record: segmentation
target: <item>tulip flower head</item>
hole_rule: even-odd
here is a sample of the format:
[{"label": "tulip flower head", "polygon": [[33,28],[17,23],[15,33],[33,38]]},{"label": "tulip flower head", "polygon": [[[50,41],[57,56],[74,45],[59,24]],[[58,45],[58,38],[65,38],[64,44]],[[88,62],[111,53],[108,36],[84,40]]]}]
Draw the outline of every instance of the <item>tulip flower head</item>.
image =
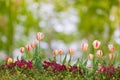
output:
[{"label": "tulip flower head", "polygon": [[102,50],[98,50],[97,52],[97,56],[100,57],[102,57],[103,53]]},{"label": "tulip flower head", "polygon": [[8,61],[9,57],[8,56],[5,58],[6,62]]},{"label": "tulip flower head", "polygon": [[93,54],[88,54],[88,58],[89,60],[93,60],[93,56],[94,58]]},{"label": "tulip flower head", "polygon": [[58,54],[58,50],[54,50],[53,52],[54,56],[57,56]]},{"label": "tulip flower head", "polygon": [[21,53],[24,53],[24,47],[21,47],[20,50]]},{"label": "tulip flower head", "polygon": [[38,41],[40,41],[44,38],[44,34],[41,32],[37,32],[36,37]]},{"label": "tulip flower head", "polygon": [[31,45],[29,44],[26,45],[26,50],[29,51],[32,49]]},{"label": "tulip flower head", "polygon": [[114,54],[109,54],[108,56],[109,60],[113,60],[114,58]]},{"label": "tulip flower head", "polygon": [[88,43],[83,42],[81,45],[82,49],[82,51],[87,51],[88,47]]},{"label": "tulip flower head", "polygon": [[12,58],[8,58],[7,63],[8,64],[12,63],[13,59],[12,61]]},{"label": "tulip flower head", "polygon": [[58,54],[62,55],[63,53],[63,49],[58,49]]},{"label": "tulip flower head", "polygon": [[93,40],[93,45],[94,49],[98,49],[100,46],[101,42],[97,40],[95,40],[94,42]]},{"label": "tulip flower head", "polygon": [[37,45],[35,41],[33,40],[31,43],[31,47],[34,48],[36,48],[36,44]]},{"label": "tulip flower head", "polygon": [[74,53],[74,49],[70,48],[69,47],[68,51],[70,55],[73,55]]},{"label": "tulip flower head", "polygon": [[113,44],[109,44],[108,47],[108,48],[110,52],[114,52],[115,49]]}]

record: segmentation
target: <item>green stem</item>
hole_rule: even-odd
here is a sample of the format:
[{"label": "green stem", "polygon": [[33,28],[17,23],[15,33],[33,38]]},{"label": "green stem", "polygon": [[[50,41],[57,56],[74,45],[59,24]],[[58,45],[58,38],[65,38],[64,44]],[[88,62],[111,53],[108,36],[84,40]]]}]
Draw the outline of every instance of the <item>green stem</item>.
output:
[{"label": "green stem", "polygon": [[35,47],[33,50],[33,55],[32,62],[34,60],[35,54]]},{"label": "green stem", "polygon": [[70,66],[71,62],[72,55],[70,55],[70,60],[69,58],[68,66]]},{"label": "green stem", "polygon": [[40,40],[39,42],[39,54],[40,52]]},{"label": "green stem", "polygon": [[61,58],[61,54],[60,57],[60,64],[62,64]]},{"label": "green stem", "polygon": [[54,56],[54,60],[56,63],[56,56]]}]

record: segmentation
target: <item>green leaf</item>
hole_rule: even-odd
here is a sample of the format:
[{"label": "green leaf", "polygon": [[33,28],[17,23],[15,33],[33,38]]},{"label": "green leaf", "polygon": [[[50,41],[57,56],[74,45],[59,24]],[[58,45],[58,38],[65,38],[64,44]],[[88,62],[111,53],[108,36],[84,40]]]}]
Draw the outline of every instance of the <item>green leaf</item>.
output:
[{"label": "green leaf", "polygon": [[64,65],[66,61],[67,55],[68,54],[66,54],[62,63]]},{"label": "green leaf", "polygon": [[49,60],[51,63],[53,61],[50,57]]},{"label": "green leaf", "polygon": [[68,62],[68,66],[70,66],[71,62],[71,60],[72,56],[70,54],[70,58]]}]

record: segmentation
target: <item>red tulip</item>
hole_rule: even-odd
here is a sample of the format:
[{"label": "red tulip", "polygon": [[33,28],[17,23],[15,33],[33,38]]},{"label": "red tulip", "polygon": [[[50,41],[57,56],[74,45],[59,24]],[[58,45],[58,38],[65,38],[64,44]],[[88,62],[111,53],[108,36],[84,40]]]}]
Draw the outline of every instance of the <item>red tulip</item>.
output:
[{"label": "red tulip", "polygon": [[100,47],[101,42],[97,40],[94,40],[93,42],[93,46],[96,50],[97,49]]},{"label": "red tulip", "polygon": [[22,47],[19,49],[21,53],[24,53],[24,47]]},{"label": "red tulip", "polygon": [[97,52],[97,56],[100,57],[102,57],[103,53],[102,50],[98,50]]},{"label": "red tulip", "polygon": [[32,49],[31,45],[29,44],[26,45],[26,50],[29,51]]},{"label": "red tulip", "polygon": [[108,47],[108,48],[110,52],[114,52],[115,49],[113,44],[109,44]]},{"label": "red tulip", "polygon": [[87,51],[88,47],[88,43],[83,42],[81,46],[82,47],[82,51]]},{"label": "red tulip", "polygon": [[7,61],[8,61],[9,57],[8,56],[4,59]]}]

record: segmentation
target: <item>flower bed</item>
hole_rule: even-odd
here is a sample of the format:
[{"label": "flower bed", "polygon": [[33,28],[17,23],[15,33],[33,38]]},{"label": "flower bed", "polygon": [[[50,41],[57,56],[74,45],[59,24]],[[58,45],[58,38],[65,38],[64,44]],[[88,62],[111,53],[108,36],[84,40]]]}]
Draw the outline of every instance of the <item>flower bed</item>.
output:
[{"label": "flower bed", "polygon": [[[116,56],[114,53],[115,49],[113,45],[114,44],[109,44],[108,47],[109,54],[105,55],[103,55],[103,51],[100,49],[101,43],[101,42],[97,40],[93,41],[93,42],[94,53],[92,54],[87,52],[88,48],[88,43],[86,42],[82,42],[81,48],[84,53],[82,56],[83,57],[78,58],[75,64],[71,64],[72,62],[72,58],[74,53],[74,49],[70,48],[69,47],[68,52],[70,56],[69,60],[67,62],[67,58],[68,54],[66,54],[62,61],[62,59],[61,59],[64,52],[64,50],[62,49],[55,50],[53,51],[54,59],[44,60],[42,60],[40,50],[40,45],[38,44],[34,41],[32,41],[32,43],[27,45],[26,47],[22,47],[21,46],[20,51],[22,54],[22,58],[21,60],[17,59],[18,60],[14,60],[11,58],[7,57],[5,61],[0,65],[0,78],[3,80],[24,80],[22,79],[29,80],[119,80],[120,78],[120,68],[118,65],[117,68],[115,62]],[[44,37],[44,34],[40,32],[38,32],[36,36],[36,37],[39,42],[39,44]],[[31,60],[27,60],[29,59],[29,50],[30,52],[33,48],[34,52],[34,53]],[[58,64],[56,57],[57,56],[61,57],[60,58],[60,62]]]}]

